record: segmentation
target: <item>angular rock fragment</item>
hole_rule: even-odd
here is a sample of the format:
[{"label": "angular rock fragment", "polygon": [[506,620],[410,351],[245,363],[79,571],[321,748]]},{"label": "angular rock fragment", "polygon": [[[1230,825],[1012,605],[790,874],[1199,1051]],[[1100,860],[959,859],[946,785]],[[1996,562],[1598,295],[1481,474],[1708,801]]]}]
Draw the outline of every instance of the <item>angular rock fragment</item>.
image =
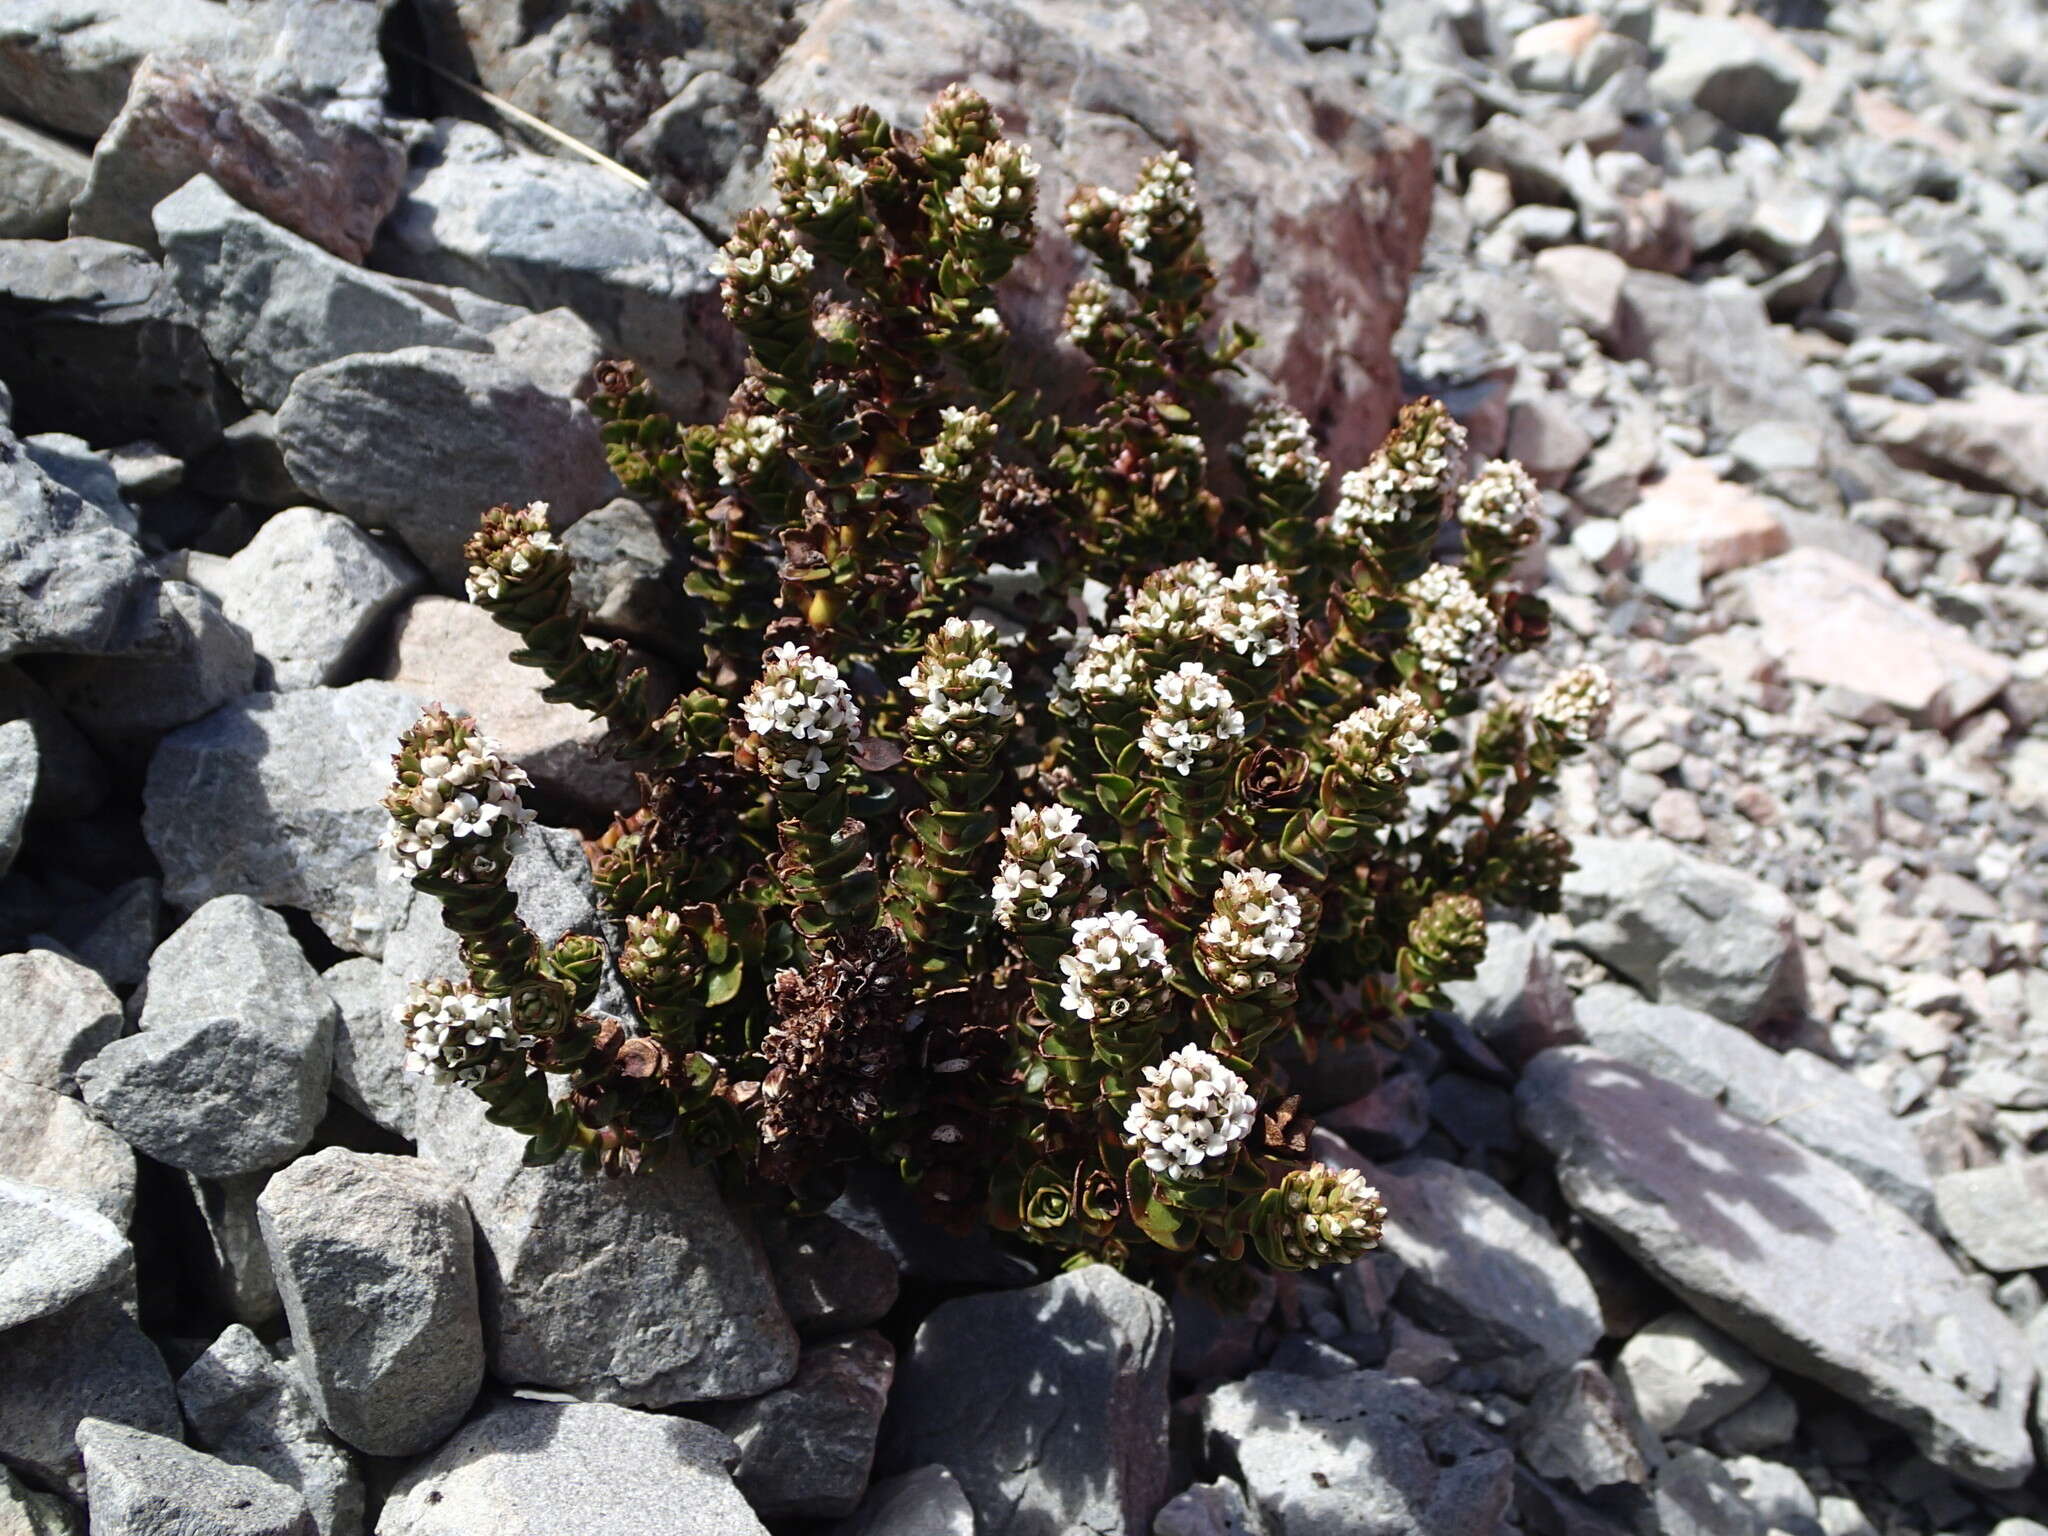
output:
[{"label": "angular rock fragment", "polygon": [[86,1494],[95,1530],[154,1535],[203,1529],[221,1536],[315,1536],[315,1527],[304,1499],[294,1490],[255,1469],[233,1466],[168,1438],[115,1423],[90,1418],[79,1426],[78,1439],[85,1466]]},{"label": "angular rock fragment", "polygon": [[227,617],[247,633],[269,676],[258,681],[278,691],[344,682],[398,605],[425,586],[425,575],[402,550],[372,537],[344,516],[301,506],[284,510],[266,520],[247,544],[231,558],[214,583]]}]

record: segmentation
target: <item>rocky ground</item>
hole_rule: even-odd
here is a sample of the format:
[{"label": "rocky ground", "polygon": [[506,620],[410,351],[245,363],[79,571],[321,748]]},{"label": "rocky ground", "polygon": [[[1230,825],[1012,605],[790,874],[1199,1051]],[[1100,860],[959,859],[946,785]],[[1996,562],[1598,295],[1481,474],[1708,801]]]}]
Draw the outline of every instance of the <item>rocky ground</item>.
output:
[{"label": "rocky ground", "polygon": [[[2048,1318],[2048,972],[2041,969],[2048,725],[2048,22],[2026,0],[1787,0],[1758,14],[1614,0],[1582,13],[1532,0],[1041,0],[681,0],[637,10],[479,0],[12,0],[0,20],[0,914],[0,1532],[144,1534],[727,1533],[1561,1536],[2043,1536]],[[378,876],[376,804],[392,739],[429,697],[475,709],[539,780],[547,817],[514,877],[547,937],[597,922],[579,836],[629,793],[580,715],[539,701],[489,621],[457,600],[460,540],[489,503],[541,497],[567,516],[589,607],[657,664],[687,662],[659,528],[611,482],[580,389],[598,357],[632,354],[683,410],[711,409],[733,378],[707,259],[759,185],[757,139],[779,110],[866,99],[903,120],[957,77],[986,88],[1048,166],[1048,203],[1169,143],[1196,161],[1232,308],[1266,336],[1256,360],[1354,464],[1403,392],[1451,400],[1481,451],[1520,457],[1546,486],[1555,535],[1530,560],[1559,618],[1547,665],[1598,658],[1623,690],[1610,742],[1572,767],[1559,799],[1581,850],[1560,917],[1498,920],[1486,969],[1398,1062],[1335,1054],[1296,1067],[1326,1156],[1370,1167],[1393,1212],[1384,1251],[1351,1269],[1274,1283],[1239,1317],[1089,1269],[1048,1281],[997,1246],[941,1238],[879,1188],[857,1187],[825,1218],[751,1220],[681,1168],[619,1185],[518,1165],[518,1140],[400,1072],[389,1009],[405,983],[455,966],[436,914]],[[639,173],[647,188],[508,128],[435,70],[470,79]],[[1050,237],[1005,302],[1042,335],[1074,260]]]}]

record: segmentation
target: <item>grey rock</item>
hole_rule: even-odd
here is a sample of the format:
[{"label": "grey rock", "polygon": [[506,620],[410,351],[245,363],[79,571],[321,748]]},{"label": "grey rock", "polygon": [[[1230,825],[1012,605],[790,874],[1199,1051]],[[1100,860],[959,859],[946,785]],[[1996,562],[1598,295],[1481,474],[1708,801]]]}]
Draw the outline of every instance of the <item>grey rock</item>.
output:
[{"label": "grey rock", "polygon": [[1173,1370],[1176,1381],[1206,1383],[1240,1377],[1257,1364],[1278,1291],[1271,1275],[1250,1270],[1251,1295],[1222,1304],[1203,1287],[1189,1284],[1184,1276],[1175,1286],[1171,1296],[1174,1338]]},{"label": "grey rock", "polygon": [[257,1202],[271,1175],[267,1171],[215,1179],[202,1179],[190,1174],[184,1176],[204,1229],[205,1252],[198,1252],[196,1244],[187,1243],[186,1254],[195,1283],[221,1313],[249,1327],[267,1327],[283,1314],[273,1267],[261,1233]]},{"label": "grey rock", "polygon": [[1263,1527],[1238,1484],[1225,1478],[1214,1482],[1194,1484],[1174,1496],[1157,1514],[1151,1528],[1152,1536],[1261,1536]]},{"label": "grey rock", "polygon": [[[1387,1227],[1382,1247],[1405,1264],[1396,1304],[1426,1327],[1454,1341],[1462,1360],[1493,1364],[1511,1390],[1532,1391],[1541,1380],[1589,1355],[1601,1336],[1600,1307],[1589,1279],[1547,1226],[1484,1174],[1430,1158],[1412,1158],[1379,1171],[1375,1177],[1390,1208],[1402,1214]],[[1327,1162],[1340,1158],[1326,1141],[1317,1149]]]},{"label": "grey rock", "polygon": [[65,913],[53,925],[54,935],[31,935],[31,943],[42,948],[53,938],[62,949],[119,988],[141,982],[159,931],[160,886],[152,876],[139,876]]},{"label": "grey rock", "polygon": [[331,1092],[379,1126],[410,1141],[414,1137],[415,1099],[423,1080],[403,1069],[405,1031],[395,1012],[404,990],[377,960],[357,956],[331,967],[321,978],[338,1011]]},{"label": "grey rock", "polygon": [[618,147],[621,160],[648,175],[656,192],[674,207],[694,209],[714,194],[763,137],[771,124],[768,112],[752,85],[720,69],[705,69],[692,75],[675,96],[658,108]]},{"label": "grey rock", "polygon": [[1819,1511],[1815,1497],[1797,1471],[1781,1463],[1745,1455],[1730,1458],[1724,1462],[1724,1467],[1746,1500],[1769,1527],[1777,1529],[1795,1529],[1803,1522],[1817,1522]]},{"label": "grey rock", "polygon": [[655,196],[594,165],[522,151],[477,124],[448,120],[418,154],[405,193],[380,235],[375,260],[384,270],[465,289],[537,311],[568,307],[592,325],[615,353],[648,365],[679,412],[702,411],[730,387],[733,365],[711,264],[714,248],[689,220]]},{"label": "grey rock", "polygon": [[1657,1478],[1654,1506],[1658,1529],[1666,1536],[1765,1536],[1765,1525],[1721,1463],[1708,1452],[1694,1448],[1676,1455]]},{"label": "grey rock", "polygon": [[460,1189],[446,1173],[416,1159],[330,1148],[295,1163],[272,1178],[257,1202],[259,1219],[310,1394],[324,1422],[345,1442],[372,1455],[417,1455],[439,1443],[464,1419],[484,1379],[484,1353],[472,1230]]},{"label": "grey rock", "polygon": [[34,819],[68,820],[89,816],[102,805],[108,788],[106,770],[96,751],[42,688],[15,665],[0,663],[0,721],[27,720],[36,734],[39,774],[30,812]]},{"label": "grey rock", "polygon": [[140,529],[134,511],[127,503],[111,460],[93,450],[83,439],[67,433],[43,432],[22,440],[29,458],[50,477],[80,495],[132,537]]},{"label": "grey rock", "polygon": [[126,497],[147,499],[164,496],[179,488],[183,481],[184,463],[180,457],[146,440],[109,448],[104,456],[115,476],[121,494]]},{"label": "grey rock", "polygon": [[1770,1129],[1753,1126],[1697,1095],[1584,1047],[1565,1047],[1536,1058],[1517,1088],[1524,1128],[1559,1159],[1559,1184],[1570,1203],[1707,1319],[1770,1362],[1821,1383],[1913,1434],[1925,1455],[1957,1475],[1986,1486],[2014,1487],[2034,1466],[2024,1420],[2036,1372],[2023,1339],[1992,1301],[1974,1289],[1930,1235],[1844,1170]]},{"label": "grey rock", "polygon": [[85,1103],[133,1148],[156,1160],[207,1177],[218,1178],[278,1167],[309,1143],[320,1118],[326,1094],[327,1058],[307,1052],[303,1041],[277,1038],[236,1018],[222,1017],[167,1024],[112,1043],[79,1072]]},{"label": "grey rock", "polygon": [[365,1500],[362,1479],[348,1452],[323,1425],[294,1372],[273,1358],[248,1327],[230,1326],[178,1379],[177,1392],[193,1445],[227,1463],[253,1469],[298,1492],[305,1500],[319,1536],[359,1536],[364,1526]]},{"label": "grey rock", "polygon": [[157,1350],[130,1314],[132,1303],[107,1292],[82,1299],[58,1313],[0,1334],[0,1459],[43,1484],[78,1495],[84,1492],[83,1463],[75,1443],[79,1423],[86,1418],[102,1419],[169,1437],[180,1434],[179,1410],[171,1378]]},{"label": "grey rock", "polygon": [[257,656],[268,666],[267,686],[279,691],[343,682],[399,604],[425,587],[425,575],[403,551],[373,538],[345,517],[304,506],[285,509],[264,522],[249,543],[232,557],[217,581],[225,614],[249,635]]},{"label": "grey rock", "polygon": [[199,58],[150,58],[135,72],[122,111],[94,147],[89,180],[71,213],[70,232],[121,241],[157,254],[160,249],[150,210],[202,172],[237,202],[351,263],[364,260],[378,225],[399,199],[406,160],[399,146],[356,124],[322,116],[287,98],[236,88]]},{"label": "grey rock", "polygon": [[1615,1362],[1615,1379],[1624,1387],[1644,1421],[1660,1435],[1691,1440],[1757,1396],[1769,1384],[1769,1368],[1738,1343],[1689,1312],[1677,1311],[1656,1319],[1633,1335],[1624,1345]]},{"label": "grey rock", "polygon": [[534,314],[524,314],[489,332],[495,354],[518,368],[548,393],[586,399],[594,386],[594,371],[598,363],[616,355],[618,351],[573,310],[560,307]]},{"label": "grey rock", "polygon": [[137,1171],[135,1154],[126,1142],[95,1118],[79,1099],[0,1074],[0,1163],[14,1179],[73,1198],[97,1211],[119,1229],[126,1230],[135,1210]]},{"label": "grey rock", "polygon": [[1723,1456],[1745,1455],[1790,1445],[1798,1432],[1799,1414],[1797,1403],[1783,1387],[1773,1381],[1754,1398],[1710,1427],[1705,1436],[1708,1447]]},{"label": "grey rock", "polygon": [[215,897],[196,910],[152,956],[147,988],[141,999],[137,1025],[144,1030],[206,1018],[227,1017],[297,1042],[307,1055],[309,1073],[325,1081],[335,1007],[281,916],[244,894]]},{"label": "grey rock", "polygon": [[550,394],[508,361],[443,348],[407,347],[386,353],[343,358],[300,375],[276,417],[279,441],[291,476],[319,500],[371,528],[389,527],[448,591],[459,590],[466,570],[461,550],[484,510],[506,501],[545,501],[563,525],[617,494],[593,419],[583,404]]},{"label": "grey rock", "polygon": [[619,636],[670,656],[684,655],[696,628],[691,604],[684,598],[675,559],[653,516],[634,501],[620,497],[578,519],[563,535],[563,547],[573,560],[572,589],[598,633]]},{"label": "grey rock", "polygon": [[126,1238],[103,1215],[71,1198],[10,1178],[0,1177],[0,1332],[46,1317],[88,1297],[104,1293],[133,1293],[135,1259]]},{"label": "grey rock", "polygon": [[1574,1039],[1572,994],[1559,975],[1553,957],[1555,938],[1549,921],[1538,917],[1522,923],[1493,920],[1487,924],[1487,950],[1474,977],[1449,983],[1444,990],[1452,1008],[1510,1065],[1520,1065],[1542,1049]]},{"label": "grey rock", "polygon": [[1210,1462],[1238,1477],[1272,1536],[1495,1536],[1509,1505],[1513,1460],[1509,1451],[1463,1419],[1449,1402],[1417,1383],[1378,1371],[1359,1371],[1325,1380],[1265,1371],[1213,1391],[1201,1406],[1201,1434]]},{"label": "grey rock", "polygon": [[828,1210],[829,1215],[862,1235],[893,1258],[903,1278],[944,1286],[1000,1287],[1029,1285],[1038,1279],[1037,1269],[1029,1259],[998,1245],[985,1230],[959,1236],[932,1223],[899,1178],[879,1169],[852,1169],[846,1190]]},{"label": "grey rock", "polygon": [[[804,107],[835,114],[857,99],[906,127],[920,120],[937,79],[969,79],[1016,128],[1043,123],[1046,102],[1072,103],[1057,132],[1025,129],[1041,166],[1040,235],[1032,261],[1003,289],[1003,316],[1028,346],[1041,343],[1048,361],[1074,255],[1057,217],[1070,189],[1087,183],[1127,188],[1139,160],[1171,144],[1201,169],[1206,243],[1221,279],[1215,302],[1262,337],[1245,361],[1271,378],[1279,394],[1330,427],[1324,447],[1334,463],[1361,463],[1375,446],[1399,398],[1390,344],[1430,215],[1430,155],[1420,135],[1387,124],[1363,90],[1272,33],[1249,7],[1169,0],[1113,11],[1083,4],[1044,5],[1034,0],[955,0],[877,7],[854,0],[831,0],[805,12],[803,33],[760,78],[759,95],[774,114]],[[758,200],[766,169],[749,155],[709,206],[726,220]]]},{"label": "grey rock", "polygon": [[182,581],[165,581],[155,587],[145,629],[148,649],[137,655],[65,657],[42,667],[41,678],[52,697],[110,759],[139,758],[165,733],[191,722],[249,691],[255,675],[255,654],[248,636],[227,618],[209,596]]},{"label": "grey rock", "polygon": [[74,1507],[57,1495],[32,1491],[24,1487],[7,1468],[0,1466],[0,1530],[6,1530],[13,1536],[81,1536],[83,1524]]},{"label": "grey rock", "polygon": [[84,187],[91,160],[72,145],[19,123],[0,118],[0,239],[50,239],[63,235],[70,205]]},{"label": "grey rock", "polygon": [[1506,112],[1497,114],[1465,141],[1460,154],[1468,166],[1506,175],[1517,204],[1560,204],[1569,207],[1573,201],[1562,155],[1554,141],[1534,125]]},{"label": "grey rock", "polygon": [[0,1032],[0,1074],[61,1093],[75,1093],[77,1067],[120,1034],[124,1026],[120,1001],[96,973],[68,958],[45,950],[0,956],[0,1017],[6,1021]]},{"label": "grey rock", "polygon": [[1574,845],[1575,868],[1563,881],[1564,912],[1572,926],[1570,941],[1627,978],[1654,1000],[1694,1008],[1726,1023],[1750,1026],[1802,1002],[1803,976],[1791,905],[1784,895],[1751,876],[1704,860],[1661,840],[1579,838]]},{"label": "grey rock", "polygon": [[98,508],[33,464],[12,434],[0,426],[0,660],[31,652],[102,656],[133,649],[146,628],[156,582],[135,539]]},{"label": "grey rock", "polygon": [[482,608],[456,599],[430,595],[415,599],[395,620],[383,675],[407,692],[474,715],[498,744],[544,789],[604,815],[631,807],[638,799],[632,767],[605,752],[606,724],[572,703],[543,699],[541,675],[507,660],[520,640]]},{"label": "grey rock", "polygon": [[971,1536],[978,1536],[974,1510],[955,1476],[944,1466],[930,1465],[875,1482],[854,1516],[833,1528],[833,1536]]},{"label": "grey rock", "polygon": [[0,241],[0,373],[16,393],[15,425],[27,432],[58,428],[77,432],[94,442],[157,441],[183,456],[199,452],[221,437],[221,391],[196,321],[184,307],[158,263],[131,246],[80,237],[65,241]]},{"label": "grey rock", "polygon": [[156,205],[152,217],[167,272],[178,295],[197,317],[210,352],[251,405],[277,409],[297,378],[318,366],[363,353],[384,353],[417,346],[487,353],[489,341],[374,273],[369,273],[242,205],[202,172]]},{"label": "grey rock", "polygon": [[1144,1531],[1168,1492],[1167,1431],[1171,1320],[1163,1299],[1107,1267],[1087,1266],[1024,1290],[959,1298],[942,1303],[920,1327],[899,1374],[886,1441],[885,1465],[904,1469],[938,1462],[953,1471],[974,1507],[983,1536],[1076,1530],[1134,1536]]},{"label": "grey rock", "polygon": [[1395,1071],[1363,1098],[1339,1106],[1318,1116],[1318,1125],[1346,1141],[1368,1157],[1396,1157],[1414,1149],[1428,1133],[1430,1110],[1428,1085],[1419,1071]]},{"label": "grey rock", "polygon": [[375,103],[388,86],[375,41],[385,5],[351,0],[230,0],[226,5],[199,0],[22,0],[0,23],[0,111],[87,140],[94,139],[116,119],[138,65],[149,55],[196,54],[239,83],[311,103]]},{"label": "grey rock", "polygon": [[1628,988],[1603,984],[1587,991],[1579,1000],[1578,1019],[1585,1044],[1717,1100],[1742,1119],[1778,1129],[1812,1151],[1833,1160],[1924,1225],[1930,1220],[1936,1194],[1923,1151],[1908,1125],[1892,1116],[1883,1097],[1851,1074],[1802,1048],[1778,1053],[1748,1033],[1688,1008],[1647,1002]]},{"label": "grey rock", "polygon": [[380,804],[397,738],[417,720],[420,703],[387,684],[365,681],[343,688],[252,695],[166,737],[152,757],[144,786],[144,832],[166,876],[165,899],[192,908],[224,893],[248,894],[267,904],[303,909],[345,950],[374,953],[382,948],[384,900],[378,881],[386,856],[376,847],[388,819]]},{"label": "grey rock", "polygon": [[901,1279],[894,1259],[872,1241],[828,1215],[800,1216],[765,1214],[757,1219],[758,1233],[775,1278],[777,1294],[793,1326],[807,1339],[871,1326],[886,1316],[896,1302]]},{"label": "grey rock", "polygon": [[1550,1479],[1566,1481],[1584,1494],[1619,1485],[1646,1486],[1663,1458],[1663,1448],[1613,1381],[1594,1362],[1582,1361],[1547,1381],[1531,1400],[1518,1445],[1522,1457],[1534,1471]]},{"label": "grey rock", "polygon": [[225,1536],[316,1536],[308,1505],[298,1493],[255,1469],[234,1466],[165,1437],[94,1418],[81,1422],[78,1433],[94,1530],[133,1536],[177,1536],[201,1530]]},{"label": "grey rock", "polygon": [[1997,1274],[2048,1266],[2048,1157],[2030,1157],[1942,1174],[1934,1183],[1934,1198],[1944,1228],[1970,1258]]},{"label": "grey rock", "polygon": [[1663,56],[1649,78],[1652,88],[1666,99],[1701,107],[1738,132],[1770,135],[1800,90],[1801,77],[1765,33],[1731,18],[1697,17],[1666,12],[1659,14],[1652,45]]},{"label": "grey rock", "polygon": [[1656,370],[1659,379],[1679,389],[1700,389],[1716,429],[1730,433],[1760,422],[1782,421],[1817,433],[1831,458],[1846,451],[1845,435],[1826,404],[1808,385],[1800,361],[1771,327],[1760,295],[1737,279],[1720,279],[1697,285],[1665,274],[1632,269],[1624,279],[1614,352],[1625,359],[1646,358]]},{"label": "grey rock", "polygon": [[796,1376],[785,1386],[734,1408],[709,1411],[707,1419],[732,1437],[741,1454],[734,1480],[752,1509],[763,1518],[832,1517],[852,1514],[866,1489],[894,1370],[894,1350],[880,1334],[867,1331],[808,1348],[800,1358]]},{"label": "grey rock", "polygon": [[556,1536],[568,1511],[579,1527],[649,1536],[767,1536],[727,1474],[737,1457],[730,1440],[715,1430],[689,1420],[604,1404],[511,1399],[496,1403],[399,1478],[377,1522],[377,1536],[472,1536],[487,1529],[495,1536]]},{"label": "grey rock", "polygon": [[[626,1182],[594,1178],[567,1162],[537,1169],[522,1164],[524,1137],[483,1121],[481,1104],[465,1092],[423,1094],[418,1121],[420,1155],[457,1179],[475,1218],[486,1335],[493,1375],[508,1384],[531,1385],[599,1400],[652,1407],[755,1396],[787,1383],[796,1370],[797,1344],[756,1239],[724,1206],[708,1174],[677,1159]],[[635,1255],[630,1267],[615,1260],[620,1251]]]},{"label": "grey rock", "polygon": [[194,489],[224,501],[235,501],[260,511],[278,511],[305,502],[305,495],[287,472],[276,437],[275,417],[259,410],[227,426],[216,444],[189,467],[188,484]]}]

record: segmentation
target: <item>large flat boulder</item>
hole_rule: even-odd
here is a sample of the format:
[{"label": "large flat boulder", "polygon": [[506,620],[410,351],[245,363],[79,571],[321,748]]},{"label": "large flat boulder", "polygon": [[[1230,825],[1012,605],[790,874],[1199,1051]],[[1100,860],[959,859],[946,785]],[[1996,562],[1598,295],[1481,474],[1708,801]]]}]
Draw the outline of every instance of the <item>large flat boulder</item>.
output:
[{"label": "large flat boulder", "polygon": [[1925,1455],[1963,1479],[1990,1487],[2017,1487],[2035,1465],[2026,1421],[2036,1370],[2022,1334],[1923,1229],[1847,1171],[1776,1131],[1747,1122],[1705,1097],[1586,1047],[1563,1047],[1536,1058],[1516,1091],[1524,1128],[1556,1157],[1559,1184],[1567,1200],[1714,1325],[1771,1363],[1833,1389],[1868,1411],[1910,1431]]}]

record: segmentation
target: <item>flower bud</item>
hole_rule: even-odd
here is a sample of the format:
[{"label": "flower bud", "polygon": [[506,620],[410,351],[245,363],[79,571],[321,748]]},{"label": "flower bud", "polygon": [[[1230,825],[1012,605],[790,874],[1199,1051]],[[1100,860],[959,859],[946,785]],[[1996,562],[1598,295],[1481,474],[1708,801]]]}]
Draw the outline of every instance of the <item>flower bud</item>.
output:
[{"label": "flower bud", "polygon": [[1335,1167],[1319,1162],[1287,1172],[1281,1183],[1272,1219],[1274,1256],[1295,1269],[1353,1262],[1379,1245],[1387,1212],[1378,1192],[1357,1169]]},{"label": "flower bud", "polygon": [[1425,751],[1435,720],[1419,696],[1409,689],[1399,689],[1383,695],[1371,705],[1360,708],[1337,725],[1331,736],[1332,761],[1342,778],[1352,784],[1391,788],[1405,782],[1411,760]]},{"label": "flower bud", "polygon": [[1559,675],[1539,694],[1532,707],[1532,716],[1563,740],[1583,746],[1605,734],[1616,696],[1609,674],[1596,665],[1581,665]]},{"label": "flower bud", "polygon": [[406,873],[461,883],[496,884],[504,881],[514,839],[535,817],[522,803],[518,790],[531,785],[527,775],[476,729],[475,720],[435,708],[427,710],[403,737],[394,759],[395,779],[383,802],[391,819],[383,842]]},{"label": "flower bud", "polygon": [[1266,404],[1255,410],[1241,445],[1242,464],[1247,477],[1266,486],[1300,486],[1311,492],[1321,488],[1330,467],[1317,451],[1309,421],[1300,412],[1281,404]]},{"label": "flower bud", "polygon": [[471,601],[487,607],[511,603],[558,580],[567,580],[569,560],[549,526],[549,504],[539,501],[520,508],[499,505],[483,514],[478,531],[467,541],[464,553],[469,565],[465,589]]}]

